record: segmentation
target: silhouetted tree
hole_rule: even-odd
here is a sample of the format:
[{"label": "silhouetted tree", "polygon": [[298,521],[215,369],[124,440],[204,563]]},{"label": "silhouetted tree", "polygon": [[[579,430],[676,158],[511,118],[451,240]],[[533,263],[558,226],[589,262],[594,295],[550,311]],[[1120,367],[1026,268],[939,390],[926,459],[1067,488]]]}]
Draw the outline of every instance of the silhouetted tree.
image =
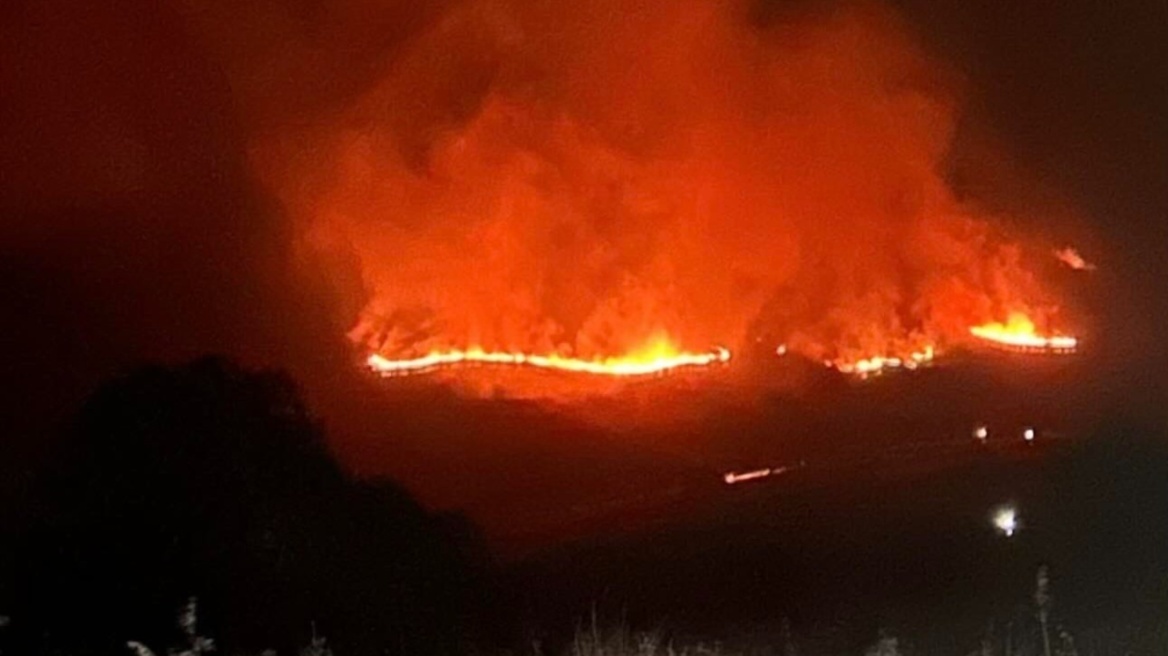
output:
[{"label": "silhouetted tree", "polygon": [[22,579],[12,628],[24,654],[61,649],[73,654],[121,652],[128,638],[161,645],[173,638],[174,613],[191,595],[200,598],[200,627],[225,650],[275,648],[284,654],[310,642],[312,621],[339,654],[450,653],[465,634],[472,573],[442,519],[426,512],[397,486],[349,481],[329,457],[320,432],[289,378],[279,373],[250,373],[222,360],[208,359],[177,368],[149,368],[103,386],[85,405],[72,432],[67,463],[46,485],[51,510],[21,554]]}]

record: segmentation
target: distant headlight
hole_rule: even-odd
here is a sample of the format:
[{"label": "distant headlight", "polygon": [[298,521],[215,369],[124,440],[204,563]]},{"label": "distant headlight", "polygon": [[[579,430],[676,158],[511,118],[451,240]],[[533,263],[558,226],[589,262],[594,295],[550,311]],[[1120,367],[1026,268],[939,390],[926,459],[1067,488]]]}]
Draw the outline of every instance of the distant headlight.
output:
[{"label": "distant headlight", "polygon": [[1019,524],[1016,509],[1011,506],[1004,506],[995,510],[992,517],[992,522],[996,529],[1007,537],[1012,537],[1019,528]]}]

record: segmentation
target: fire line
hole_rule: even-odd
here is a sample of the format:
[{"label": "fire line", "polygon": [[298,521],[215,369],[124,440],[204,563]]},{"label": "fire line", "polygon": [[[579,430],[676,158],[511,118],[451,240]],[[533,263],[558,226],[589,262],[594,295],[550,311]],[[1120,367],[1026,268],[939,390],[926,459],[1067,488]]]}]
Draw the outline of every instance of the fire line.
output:
[{"label": "fire line", "polygon": [[996,322],[970,328],[970,333],[979,339],[1008,348],[1026,351],[1061,353],[1070,353],[1077,349],[1078,341],[1075,337],[1060,335],[1045,336],[1037,333],[1034,323],[1022,313],[1012,313],[1005,324]]},{"label": "fire line", "polygon": [[525,366],[576,373],[611,376],[641,376],[657,374],[681,368],[708,366],[728,362],[731,356],[729,349],[719,347],[707,353],[655,354],[643,357],[629,356],[590,360],[554,355],[539,355],[511,352],[488,351],[480,349],[436,351],[414,359],[391,359],[375,353],[368,357],[367,364],[373,371],[385,377],[417,374],[462,364],[487,364]]}]

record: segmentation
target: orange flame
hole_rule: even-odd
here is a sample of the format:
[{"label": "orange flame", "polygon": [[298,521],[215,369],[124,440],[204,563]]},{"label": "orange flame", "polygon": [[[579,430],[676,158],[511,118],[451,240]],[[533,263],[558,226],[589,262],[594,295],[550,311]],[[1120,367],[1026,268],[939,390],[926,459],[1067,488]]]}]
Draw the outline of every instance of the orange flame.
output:
[{"label": "orange flame", "polygon": [[366,362],[370,369],[385,377],[417,374],[463,364],[486,364],[524,366],[575,373],[625,377],[658,374],[681,368],[709,366],[728,362],[731,356],[730,351],[720,346],[707,353],[692,353],[678,351],[669,340],[660,339],[633,353],[621,356],[591,359],[581,359],[555,354],[547,355],[500,351],[488,351],[481,348],[457,350],[433,351],[421,357],[409,359],[391,359],[376,353],[369,356]]},{"label": "orange flame", "polygon": [[1025,314],[1013,311],[1005,324],[997,322],[972,327],[969,332],[977,338],[1010,348],[1029,350],[1064,352],[1074,351],[1078,345],[1078,340],[1074,337],[1062,335],[1043,336],[1039,334],[1033,321]]}]

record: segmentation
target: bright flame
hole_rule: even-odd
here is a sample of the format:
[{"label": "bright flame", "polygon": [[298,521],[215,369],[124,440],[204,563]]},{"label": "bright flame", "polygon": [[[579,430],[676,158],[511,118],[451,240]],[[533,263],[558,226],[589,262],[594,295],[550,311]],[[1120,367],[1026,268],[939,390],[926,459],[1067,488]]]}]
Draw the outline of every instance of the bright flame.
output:
[{"label": "bright flame", "polygon": [[463,364],[485,364],[527,366],[576,373],[610,376],[641,376],[661,373],[680,368],[708,366],[728,362],[731,356],[729,349],[718,347],[708,353],[695,353],[679,352],[668,340],[657,340],[646,348],[625,356],[590,359],[579,359],[557,354],[543,355],[518,352],[490,351],[479,348],[464,350],[433,351],[421,357],[409,359],[391,359],[376,353],[368,357],[367,364],[373,371],[383,376],[401,376],[428,372],[436,369]]},{"label": "bright flame", "polygon": [[1012,507],[1007,506],[998,509],[993,516],[993,523],[995,527],[1007,537],[1012,537],[1019,527],[1017,516],[1016,509]]},{"label": "bright flame", "polygon": [[1027,350],[1036,350],[1064,352],[1074,351],[1078,345],[1076,337],[1058,335],[1052,336],[1039,335],[1033,322],[1024,314],[1015,312],[1010,314],[1008,321],[1004,324],[996,322],[970,328],[970,333],[977,338],[1005,346]]}]

